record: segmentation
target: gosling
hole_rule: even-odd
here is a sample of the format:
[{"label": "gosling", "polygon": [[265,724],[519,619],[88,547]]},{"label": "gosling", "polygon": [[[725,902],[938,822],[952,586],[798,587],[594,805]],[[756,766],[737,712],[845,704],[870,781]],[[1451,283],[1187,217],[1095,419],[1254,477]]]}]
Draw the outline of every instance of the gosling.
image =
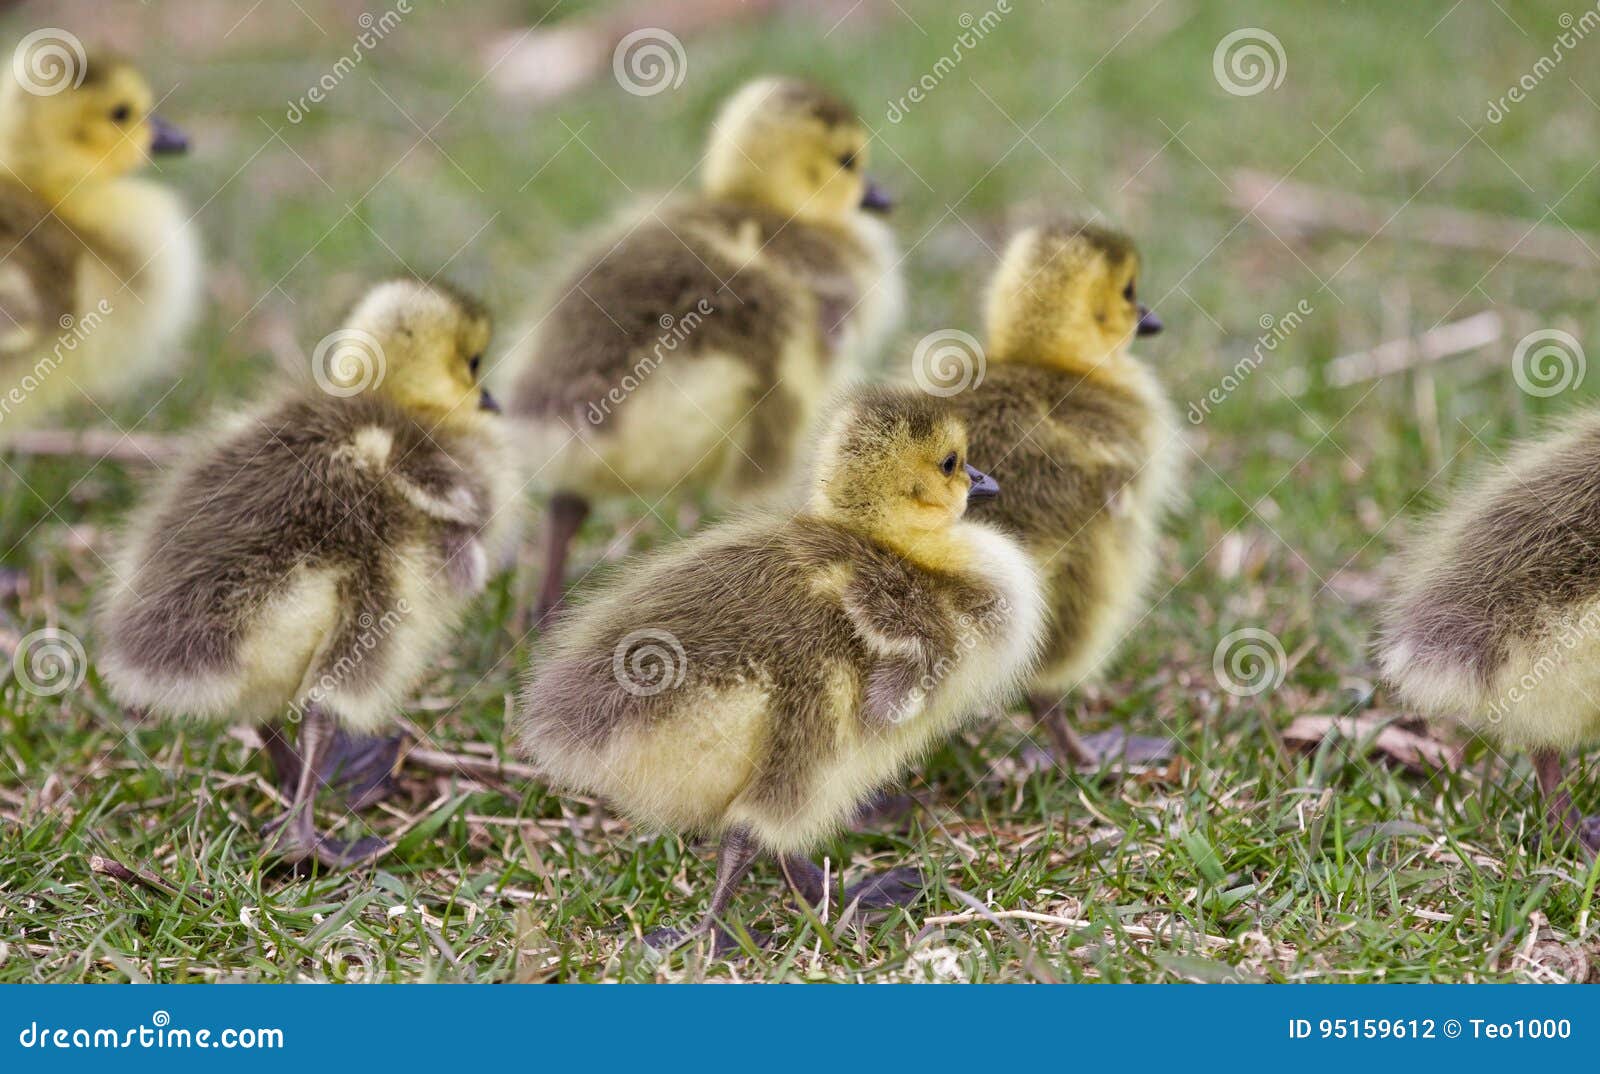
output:
[{"label": "gosling", "polygon": [[[152,111],[153,92],[138,71],[119,57],[97,52],[50,67],[55,58],[35,53],[18,55],[0,84],[0,241],[9,252],[0,263],[0,378],[12,389],[0,396],[0,444],[83,393],[100,406],[174,357],[171,351],[197,312],[201,275],[200,247],[182,200],[165,185],[131,175],[152,156],[186,151],[188,139]],[[40,93],[38,77],[61,79],[59,92]]]},{"label": "gosling", "polygon": [[[825,896],[821,871],[806,854],[850,819],[865,800],[975,713],[1004,700],[1031,670],[1044,615],[1036,575],[1023,549],[996,529],[964,518],[968,503],[997,494],[993,480],[967,463],[967,432],[943,404],[912,392],[878,388],[847,398],[817,451],[810,496],[796,515],[759,513],[714,527],[636,565],[554,626],[548,652],[533,666],[515,714],[522,744],[545,773],[561,788],[602,796],[640,824],[661,830],[716,835],[720,840],[716,885],[705,918],[688,934],[663,929],[647,938],[657,947],[710,931],[714,949],[729,942],[718,926],[740,881],[760,853],[775,855],[796,894],[815,904]],[[870,908],[906,903],[922,889],[916,870],[894,870],[846,889],[844,899]]]},{"label": "gosling", "polygon": [[780,487],[819,402],[879,346],[898,318],[903,296],[891,234],[874,215],[889,208],[890,198],[864,174],[869,155],[866,129],[848,105],[821,89],[790,79],[767,78],[749,84],[732,97],[713,126],[699,195],[672,200],[603,242],[578,265],[537,328],[508,358],[515,377],[507,408],[519,425],[520,446],[550,496],[543,573],[534,615],[542,621],[561,601],[568,548],[596,498],[640,497],[653,506],[673,493],[702,493],[747,501]]},{"label": "gosling", "polygon": [[347,844],[315,830],[312,808],[340,727],[367,736],[388,725],[410,689],[425,676],[471,598],[480,591],[507,529],[515,485],[496,405],[476,380],[491,326],[477,301],[440,285],[400,278],[377,285],[357,304],[346,326],[318,350],[317,379],[240,418],[195,452],[134,517],[114,562],[99,616],[99,667],[117,701],[164,716],[212,722],[299,723],[298,771],[290,806],[268,829],[281,856],[339,869],[369,859],[386,848],[377,837]]},{"label": "gosling", "polygon": [[1600,562],[1595,543],[1600,516],[1600,411],[1569,418],[1543,439],[1523,445],[1471,482],[1406,544],[1392,573],[1393,595],[1384,610],[1378,648],[1381,670],[1407,704],[1427,715],[1460,721],[1499,747],[1530,752],[1550,831],[1575,838],[1590,856],[1600,850],[1600,817],[1581,818],[1564,786],[1564,756],[1600,740]]},{"label": "gosling", "polygon": [[[1049,622],[1041,662],[1031,687],[1030,706],[1050,737],[1058,763],[1098,766],[1117,753],[1129,760],[1152,760],[1171,753],[1170,741],[1118,733],[1080,737],[1064,709],[1067,696],[1101,671],[1145,606],[1145,591],[1156,564],[1160,523],[1173,489],[1181,443],[1168,397],[1148,366],[1128,351],[1131,338],[1155,335],[1163,328],[1159,319],[1136,299],[1140,260],[1132,241],[1117,232],[1077,222],[1058,222],[1023,231],[1009,243],[987,293],[986,346],[960,374],[975,383],[950,399],[966,422],[975,455],[988,461],[1010,494],[974,513],[1020,540],[1036,561],[1045,588]],[[918,378],[936,392],[954,389],[937,380],[941,369],[917,369]]]}]

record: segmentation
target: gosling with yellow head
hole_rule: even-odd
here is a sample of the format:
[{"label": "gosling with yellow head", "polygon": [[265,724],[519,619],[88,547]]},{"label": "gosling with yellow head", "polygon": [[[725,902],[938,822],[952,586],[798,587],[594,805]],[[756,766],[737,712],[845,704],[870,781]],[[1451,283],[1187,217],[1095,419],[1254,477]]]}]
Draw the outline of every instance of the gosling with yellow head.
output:
[{"label": "gosling with yellow head", "polygon": [[1600,741],[1600,488],[1600,411],[1570,417],[1542,439],[1519,446],[1467,484],[1439,513],[1424,523],[1397,557],[1378,647],[1380,667],[1406,703],[1426,715],[1460,721],[1500,748],[1530,752],[1551,831],[1576,840],[1591,855],[1600,850],[1600,816],[1580,817],[1564,784],[1564,757]]},{"label": "gosling with yellow head", "polygon": [[337,334],[316,379],[231,422],[158,487],[131,521],[111,568],[99,616],[99,668],[119,702],[164,716],[209,722],[300,723],[298,765],[290,807],[273,825],[278,853],[291,860],[314,859],[328,867],[346,867],[377,854],[385,845],[373,837],[349,845],[315,830],[312,811],[318,783],[328,778],[336,731],[371,734],[386,726],[447,641],[508,535],[516,488],[497,409],[477,378],[491,329],[478,302],[441,285],[399,278],[373,287]]},{"label": "gosling with yellow head", "polygon": [[[967,431],[942,403],[911,392],[871,388],[844,399],[812,462],[813,490],[797,514],[759,514],[718,525],[631,567],[555,625],[522,693],[515,717],[525,749],[558,787],[601,796],[642,825],[668,831],[719,837],[718,877],[707,914],[695,932],[715,932],[742,877],[761,853],[776,855],[792,887],[810,903],[824,898],[822,874],[807,853],[850,820],[864,801],[985,706],[1005,700],[1032,668],[1044,615],[1035,572],[1023,549],[996,529],[966,518],[968,504],[997,493],[993,480],[967,463]],[[896,870],[848,888],[843,897],[869,907],[903,903],[921,890],[914,870]],[[653,934],[652,943],[676,942],[679,933]]]},{"label": "gosling with yellow head", "polygon": [[1047,596],[1050,626],[1029,702],[1048,732],[1060,763],[1100,764],[1112,753],[1145,760],[1171,752],[1167,740],[1120,735],[1080,736],[1066,713],[1066,697],[1101,671],[1145,606],[1145,591],[1156,566],[1160,523],[1174,484],[1181,444],[1168,397],[1149,367],[1129,351],[1130,340],[1159,333],[1162,323],[1137,298],[1140,257],[1128,237],[1101,227],[1069,220],[1026,229],[1010,241],[988,290],[985,347],[971,387],[953,394],[951,402],[968,426],[974,454],[989,461],[1009,495],[974,512],[1023,542],[1038,565]]},{"label": "gosling with yellow head", "polygon": [[713,126],[699,193],[667,202],[604,240],[580,262],[535,331],[507,360],[516,377],[507,402],[538,483],[551,493],[542,584],[536,609],[541,619],[560,602],[568,547],[596,498],[639,496],[653,505],[670,494],[705,491],[743,499],[770,492],[782,482],[818,403],[878,346],[898,319],[902,296],[891,234],[873,214],[888,209],[889,198],[864,174],[869,155],[867,131],[849,106],[824,90],[792,79],[765,78],[746,86],[730,100]]},{"label": "gosling with yellow head", "polygon": [[0,241],[9,252],[0,263],[0,444],[82,394],[104,407],[115,394],[173,359],[173,348],[197,312],[201,275],[200,247],[182,200],[167,185],[133,175],[153,156],[185,151],[188,139],[152,111],[154,96],[146,80],[127,61],[108,53],[51,52],[48,38],[17,55],[0,84]]}]

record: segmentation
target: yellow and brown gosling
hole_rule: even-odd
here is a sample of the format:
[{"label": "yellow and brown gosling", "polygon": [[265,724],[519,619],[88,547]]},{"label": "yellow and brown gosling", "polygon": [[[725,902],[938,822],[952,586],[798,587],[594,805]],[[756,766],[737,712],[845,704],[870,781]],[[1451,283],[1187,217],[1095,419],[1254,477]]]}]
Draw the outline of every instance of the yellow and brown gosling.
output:
[{"label": "yellow and brown gosling", "polygon": [[[1032,668],[1043,618],[1037,578],[1024,550],[996,529],[967,519],[967,503],[995,493],[994,481],[967,464],[967,432],[942,403],[913,392],[871,388],[841,401],[830,430],[815,451],[813,491],[798,513],[760,513],[718,525],[619,572],[618,579],[556,623],[522,693],[515,720],[525,749],[558,787],[601,796],[638,823],[664,831],[713,835],[721,839],[716,886],[699,932],[712,931],[728,909],[735,888],[760,853],[776,855],[792,887],[810,903],[825,898],[822,872],[806,855],[849,820],[862,803],[965,721],[1012,694]],[[916,871],[902,869],[865,880],[843,894],[867,907],[904,903],[922,889]],[[651,936],[652,944],[674,943],[682,935],[669,930]]]},{"label": "yellow and brown gosling", "polygon": [[1552,832],[1575,837],[1590,855],[1600,849],[1600,817],[1581,818],[1564,786],[1564,757],[1600,740],[1600,449],[1600,412],[1572,416],[1544,438],[1521,446],[1477,476],[1417,532],[1397,558],[1378,648],[1381,669],[1406,703],[1427,715],[1461,721],[1500,748],[1530,752]]},{"label": "yellow and brown gosling", "polygon": [[666,496],[709,491],[723,499],[765,495],[782,483],[819,402],[880,345],[898,319],[903,296],[891,234],[876,216],[889,200],[866,176],[868,134],[851,107],[824,90],[791,79],[767,78],[749,84],[732,97],[713,126],[699,193],[670,201],[604,238],[578,262],[532,334],[505,362],[515,379],[507,400],[527,461],[550,498],[543,579],[536,608],[541,619],[560,602],[568,547],[595,499],[638,497],[653,506]]},{"label": "yellow and brown gosling", "polygon": [[[1008,495],[973,512],[1023,542],[1038,565],[1049,610],[1049,627],[1030,699],[1034,714],[1043,720],[1060,763],[1099,764],[1112,754],[1145,761],[1171,752],[1169,740],[1125,736],[1118,731],[1080,737],[1065,711],[1068,696],[1099,673],[1145,607],[1147,584],[1155,568],[1160,527],[1178,468],[1180,442],[1168,397],[1147,365],[1128,351],[1131,338],[1158,333],[1162,324],[1137,298],[1140,259],[1132,241],[1117,232],[1078,222],[1059,222],[1024,230],[1010,241],[988,291],[985,345],[968,377],[974,384],[950,397],[968,427],[974,456],[987,460]],[[922,370],[924,384],[937,370]]]},{"label": "yellow and brown gosling", "polygon": [[291,806],[274,824],[277,851],[292,861],[312,858],[332,868],[354,864],[384,849],[375,837],[348,845],[315,830],[312,809],[318,784],[332,778],[339,729],[368,736],[387,726],[452,635],[459,616],[484,585],[518,499],[500,417],[477,377],[491,329],[478,302],[443,286],[400,278],[374,287],[313,357],[315,379],[230,422],[157,487],[131,521],[112,564],[98,621],[100,670],[120,703],[164,716],[217,723],[300,724]]},{"label": "yellow and brown gosling", "polygon": [[60,406],[85,396],[106,407],[117,392],[175,360],[174,348],[197,312],[202,271],[199,243],[182,200],[166,184],[132,175],[154,155],[184,152],[188,140],[153,112],[153,93],[143,77],[127,62],[109,53],[74,54],[20,54],[0,78],[0,241],[9,252],[0,263],[0,445]]}]

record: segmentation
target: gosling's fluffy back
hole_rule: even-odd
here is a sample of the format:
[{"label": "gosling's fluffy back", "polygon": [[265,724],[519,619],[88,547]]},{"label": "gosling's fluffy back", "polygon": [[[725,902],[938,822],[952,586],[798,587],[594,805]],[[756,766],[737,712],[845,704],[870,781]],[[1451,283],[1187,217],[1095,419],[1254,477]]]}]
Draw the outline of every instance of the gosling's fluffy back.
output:
[{"label": "gosling's fluffy back", "polygon": [[782,479],[818,401],[884,327],[883,302],[864,300],[889,259],[850,231],[790,220],[761,206],[685,198],[656,212],[658,218],[606,239],[559,285],[557,301],[513,363],[517,370],[508,398],[540,482],[557,489],[659,495],[682,483],[720,485],[737,492],[769,489]]},{"label": "gosling's fluffy back", "polygon": [[[1007,691],[1030,659],[1039,613],[1033,591],[1008,592],[977,576],[931,573],[840,527],[802,516],[789,520],[758,518],[716,527],[653,559],[634,565],[617,583],[560,623],[531,674],[518,709],[518,731],[530,755],[563,787],[602,794],[639,821],[679,830],[718,831],[732,825],[748,825],[769,850],[803,851],[844,821],[858,801],[996,694]],[[957,654],[927,707],[900,720],[874,721],[865,714],[869,684],[877,670],[923,647]],[[1031,582],[1021,553],[996,535],[987,560],[1000,570],[1007,555]],[[876,633],[874,621],[897,636]]]},{"label": "gosling's fluffy back", "polygon": [[361,728],[380,724],[447,633],[467,594],[482,582],[483,562],[460,562],[452,553],[472,554],[472,539],[490,525],[498,503],[494,483],[486,473],[487,434],[425,429],[397,406],[372,393],[342,399],[313,393],[293,396],[231,423],[212,444],[202,447],[133,520],[114,561],[99,619],[101,668],[119,701],[169,715],[245,721],[278,718],[313,689],[326,710]]},{"label": "gosling's fluffy back", "polygon": [[1384,610],[1378,653],[1384,670],[1408,702],[1430,713],[1463,719],[1518,745],[1576,746],[1594,737],[1600,723],[1600,569],[1600,412],[1572,418],[1541,440],[1518,447],[1502,462],[1492,463],[1419,532],[1400,556],[1393,577],[1394,594]]}]

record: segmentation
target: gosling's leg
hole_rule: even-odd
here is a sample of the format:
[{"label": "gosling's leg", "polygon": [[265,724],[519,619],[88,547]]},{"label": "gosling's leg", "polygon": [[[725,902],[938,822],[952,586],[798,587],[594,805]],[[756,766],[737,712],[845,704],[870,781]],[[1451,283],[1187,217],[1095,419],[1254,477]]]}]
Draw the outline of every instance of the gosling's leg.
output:
[{"label": "gosling's leg", "polygon": [[319,774],[334,746],[336,725],[315,705],[307,707],[302,719],[299,744],[299,771],[293,796],[286,812],[267,826],[266,835],[276,834],[268,849],[293,863],[315,860],[328,869],[344,869],[374,858],[388,847],[386,842],[376,837],[367,837],[351,843],[331,838],[316,830],[313,816],[316,792],[321,782]]},{"label": "gosling's leg", "polygon": [[533,615],[534,624],[544,625],[563,603],[565,567],[570,545],[590,511],[588,501],[574,494],[559,491],[552,496],[548,509],[544,572],[537,602]]},{"label": "gosling's leg", "polygon": [[[846,888],[838,905],[845,907],[858,900],[861,910],[875,910],[914,905],[926,890],[927,884],[920,870],[908,867],[892,869],[871,876]],[[799,855],[786,855],[781,862],[784,875],[798,896],[812,906],[821,906],[827,893],[824,871],[808,859]]]},{"label": "gosling's leg", "polygon": [[1575,836],[1581,848],[1591,858],[1600,852],[1600,816],[1581,817],[1571,801],[1570,795],[1563,785],[1564,765],[1559,753],[1553,750],[1535,751],[1532,758],[1537,781],[1545,804],[1546,829],[1552,835]]},{"label": "gosling's leg", "polygon": [[1113,761],[1135,764],[1151,763],[1169,759],[1176,749],[1172,739],[1132,735],[1120,728],[1086,736],[1079,736],[1062,702],[1042,695],[1031,695],[1029,701],[1034,715],[1043,725],[1051,741],[1053,754],[1058,762],[1084,768],[1098,769]]},{"label": "gosling's leg", "polygon": [[1029,702],[1034,716],[1043,726],[1051,740],[1053,754],[1058,764],[1074,767],[1098,766],[1098,760],[1079,736],[1066,715],[1060,701],[1055,701],[1043,695],[1030,695]]},{"label": "gosling's leg", "polygon": [[[395,789],[393,776],[404,741],[404,735],[384,737],[354,736],[338,728],[316,774],[320,784],[336,793],[347,810],[359,811],[387,798]],[[275,783],[286,796],[292,797],[297,791],[302,766],[300,754],[277,725],[262,725],[258,729],[273,767]]]},{"label": "gosling's leg", "polygon": [[758,856],[760,850],[747,828],[734,828],[725,834],[719,846],[717,877],[707,915],[692,929],[687,931],[671,928],[658,929],[646,935],[645,942],[657,949],[674,947],[697,935],[709,933],[713,936],[713,954],[737,948],[739,943],[718,923],[725,915],[735,892]]}]

